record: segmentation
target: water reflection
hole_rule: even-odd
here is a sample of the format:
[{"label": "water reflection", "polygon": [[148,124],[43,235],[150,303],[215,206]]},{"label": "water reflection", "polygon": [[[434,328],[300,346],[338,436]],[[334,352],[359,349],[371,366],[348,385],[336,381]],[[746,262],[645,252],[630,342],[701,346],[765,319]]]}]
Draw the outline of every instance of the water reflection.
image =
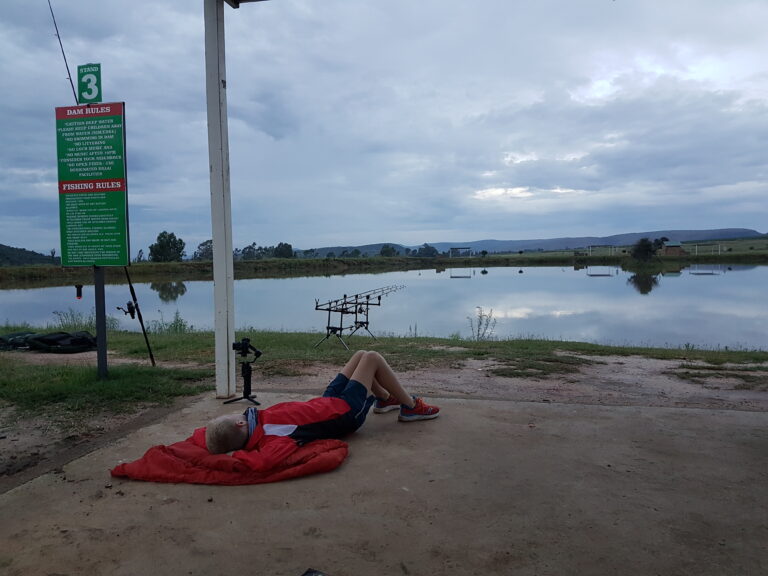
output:
[{"label": "water reflection", "polygon": [[[370,330],[376,335],[408,335],[471,338],[467,317],[474,317],[478,308],[492,310],[496,324],[494,334],[499,339],[525,337],[586,341],[606,344],[680,347],[684,346],[750,348],[768,349],[768,308],[764,303],[764,287],[768,282],[768,266],[701,267],[679,270],[668,270],[655,274],[616,269],[543,267],[513,268],[488,268],[489,274],[482,274],[482,269],[445,271],[427,270],[341,276],[280,279],[244,279],[235,281],[235,321],[237,329],[326,332],[328,314],[315,309],[316,301],[326,301],[388,285],[405,285],[405,289],[382,298],[382,306],[371,311]],[[175,316],[176,311],[188,323],[200,329],[213,329],[213,282],[198,281],[135,284],[146,323]],[[94,307],[93,286],[85,286],[83,300],[76,301],[71,287],[0,291],[0,323],[29,323],[40,327],[55,322],[54,311],[76,310],[87,316]],[[129,296],[127,286],[106,285],[107,310],[124,305]],[[127,317],[120,319],[122,329],[137,330],[138,326]],[[470,275],[466,280],[450,279],[458,275]]]},{"label": "water reflection", "polygon": [[641,294],[646,295],[650,293],[659,283],[658,279],[656,275],[636,273],[627,279],[627,283],[631,285]]},{"label": "water reflection", "polygon": [[150,283],[150,289],[158,293],[158,296],[161,301],[165,303],[175,302],[180,297],[187,293],[187,289],[184,282],[179,281],[177,282],[172,282]]}]

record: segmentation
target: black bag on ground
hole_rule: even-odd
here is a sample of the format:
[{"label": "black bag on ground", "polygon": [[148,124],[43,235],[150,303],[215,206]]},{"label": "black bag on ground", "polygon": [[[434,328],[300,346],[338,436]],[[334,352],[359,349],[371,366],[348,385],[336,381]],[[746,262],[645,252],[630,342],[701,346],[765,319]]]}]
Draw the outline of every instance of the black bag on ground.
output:
[{"label": "black bag on ground", "polygon": [[97,347],[95,337],[85,330],[71,333],[65,332],[57,332],[46,334],[33,334],[26,337],[26,345],[32,350],[53,353],[74,353],[93,350]]},{"label": "black bag on ground", "polygon": [[18,332],[15,332],[3,335],[0,335],[0,350],[13,350],[27,347],[26,338],[34,333],[30,331],[22,331]]}]

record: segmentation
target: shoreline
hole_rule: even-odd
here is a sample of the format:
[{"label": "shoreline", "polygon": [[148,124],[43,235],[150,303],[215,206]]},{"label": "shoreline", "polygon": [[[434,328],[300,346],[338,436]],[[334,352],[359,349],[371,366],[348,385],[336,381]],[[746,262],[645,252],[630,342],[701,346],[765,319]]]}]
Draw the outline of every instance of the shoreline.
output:
[{"label": "shoreline", "polygon": [[[733,253],[678,257],[658,257],[648,262],[639,262],[627,256],[574,255],[573,251],[565,253],[540,254],[533,253],[454,258],[440,256],[432,258],[416,257],[325,258],[321,259],[291,258],[238,261],[234,263],[235,280],[248,279],[292,278],[379,273],[416,270],[444,270],[448,268],[466,268],[549,267],[566,266],[580,269],[590,266],[616,266],[627,272],[650,275],[678,272],[693,265],[708,264],[730,266],[768,266],[768,253],[738,254]],[[37,265],[33,266],[0,266],[0,290],[23,289],[64,286],[76,284],[91,285],[93,281],[93,269],[89,267],[63,267],[56,265]],[[213,263],[209,261],[191,261],[159,263],[149,262],[134,263],[126,268],[133,282],[213,281]],[[105,267],[105,280],[107,284],[127,284],[126,272],[122,267]]]}]

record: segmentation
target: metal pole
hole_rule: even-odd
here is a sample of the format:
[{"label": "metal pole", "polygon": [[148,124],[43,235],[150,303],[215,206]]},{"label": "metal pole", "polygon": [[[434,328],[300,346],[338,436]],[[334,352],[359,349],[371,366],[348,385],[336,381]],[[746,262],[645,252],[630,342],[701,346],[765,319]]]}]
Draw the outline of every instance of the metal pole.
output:
[{"label": "metal pole", "polygon": [[234,396],[236,383],[235,364],[230,344],[234,341],[234,267],[233,261],[231,211],[226,88],[224,16],[224,0],[204,0],[205,36],[206,84],[209,149],[214,281],[216,392],[218,399]]},{"label": "metal pole", "polygon": [[105,301],[105,275],[104,268],[99,266],[94,266],[95,311],[96,315],[97,364],[97,372],[98,378],[104,380],[108,377],[107,356],[106,314]]}]

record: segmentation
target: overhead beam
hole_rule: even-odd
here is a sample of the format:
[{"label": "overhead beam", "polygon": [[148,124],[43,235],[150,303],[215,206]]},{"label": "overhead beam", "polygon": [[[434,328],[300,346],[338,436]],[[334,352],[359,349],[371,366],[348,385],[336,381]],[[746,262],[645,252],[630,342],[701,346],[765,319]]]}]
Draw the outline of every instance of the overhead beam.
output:
[{"label": "overhead beam", "polygon": [[236,9],[240,7],[240,4],[245,3],[252,2],[267,1],[265,0],[225,0],[231,7]]}]

